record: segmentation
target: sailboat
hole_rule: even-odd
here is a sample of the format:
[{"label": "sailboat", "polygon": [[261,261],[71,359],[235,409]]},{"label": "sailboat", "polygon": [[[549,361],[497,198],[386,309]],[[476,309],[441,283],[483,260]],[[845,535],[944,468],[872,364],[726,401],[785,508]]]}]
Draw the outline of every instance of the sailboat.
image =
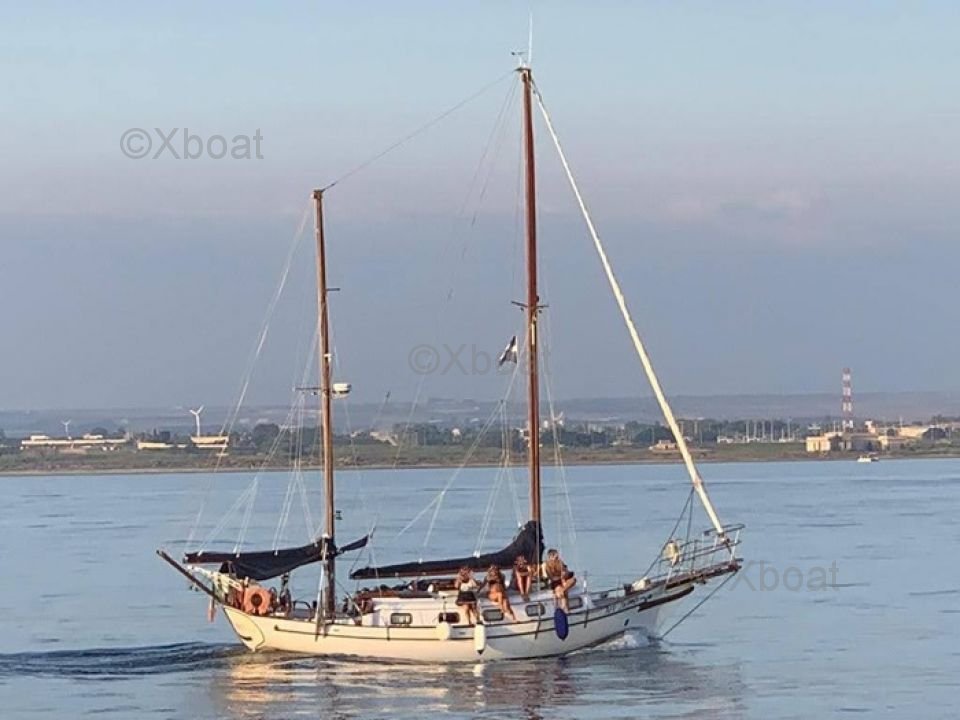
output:
[{"label": "sailboat", "polygon": [[[526,449],[529,479],[529,516],[512,541],[499,552],[358,568],[349,574],[352,580],[377,580],[377,587],[338,598],[336,579],[338,557],[366,546],[368,536],[340,546],[336,543],[332,403],[336,385],[332,383],[323,190],[313,191],[316,244],[318,316],[318,346],[325,513],[323,535],[301,547],[258,551],[187,553],[180,562],[161,549],[158,554],[210,598],[211,612],[220,608],[240,641],[252,651],[283,651],[313,655],[437,662],[482,662],[561,655],[594,646],[631,631],[658,637],[664,612],[707,584],[727,581],[743,566],[738,550],[742,525],[722,525],[629,313],[626,302],[572,174],[528,64],[522,61],[517,70],[522,96],[522,133],[525,197],[526,295],[525,301]],[[545,550],[541,508],[540,420],[538,323],[542,307],[538,291],[536,180],[533,113],[536,101],[578,202],[622,316],[693,484],[688,502],[691,513],[696,495],[711,524],[702,534],[668,536],[647,573],[617,586],[595,589],[580,581],[568,590],[564,604],[539,571]],[[505,617],[499,606],[482,596],[478,598],[478,623],[471,623],[457,603],[458,590],[451,578],[463,567],[482,572],[493,566],[509,571],[520,556],[535,569],[533,586],[523,597],[514,586],[506,590],[516,618]],[[262,583],[281,576],[285,587],[289,573],[314,563],[320,563],[320,591],[316,602],[291,602],[285,591],[269,591]],[[386,579],[400,583],[392,587],[382,584]]]}]

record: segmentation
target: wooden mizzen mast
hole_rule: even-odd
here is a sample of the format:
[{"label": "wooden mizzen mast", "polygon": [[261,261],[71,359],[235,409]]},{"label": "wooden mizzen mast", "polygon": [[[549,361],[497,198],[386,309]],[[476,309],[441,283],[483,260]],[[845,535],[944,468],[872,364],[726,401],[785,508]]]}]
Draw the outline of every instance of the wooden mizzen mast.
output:
[{"label": "wooden mizzen mast", "polygon": [[320,419],[322,435],[322,451],[324,475],[324,495],[325,511],[324,546],[330,554],[324,558],[325,583],[322,613],[329,621],[334,618],[336,606],[335,557],[333,553],[335,528],[334,489],[334,464],[331,395],[331,356],[329,342],[328,291],[326,277],[326,261],[323,219],[323,190],[315,190],[313,194],[315,208],[317,275],[318,323],[318,343],[320,386]]}]

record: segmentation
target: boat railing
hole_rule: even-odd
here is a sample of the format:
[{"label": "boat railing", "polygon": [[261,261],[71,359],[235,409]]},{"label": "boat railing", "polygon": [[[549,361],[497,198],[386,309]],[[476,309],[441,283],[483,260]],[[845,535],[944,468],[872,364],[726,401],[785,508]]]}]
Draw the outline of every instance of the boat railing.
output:
[{"label": "boat railing", "polygon": [[703,579],[711,572],[731,565],[737,562],[736,551],[741,542],[740,537],[744,524],[724,526],[723,532],[719,533],[712,529],[707,531],[700,537],[685,541],[672,539],[666,543],[650,579],[651,582],[664,581],[667,585],[691,579]]},{"label": "boat railing", "polygon": [[649,569],[647,575],[634,583],[620,584],[621,577],[617,576],[616,589],[589,594],[597,601],[609,600],[660,586],[673,586],[690,582],[705,582],[711,578],[737,570],[741,562],[737,555],[737,549],[741,543],[741,533],[745,526],[741,523],[722,527],[722,534],[710,529],[699,537],[684,541],[672,539],[665,544],[659,557]]}]

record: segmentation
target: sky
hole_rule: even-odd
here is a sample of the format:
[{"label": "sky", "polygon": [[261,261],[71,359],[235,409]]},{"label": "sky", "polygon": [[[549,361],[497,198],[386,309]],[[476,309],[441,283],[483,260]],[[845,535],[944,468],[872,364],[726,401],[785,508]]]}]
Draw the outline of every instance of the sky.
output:
[{"label": "sky", "polygon": [[[338,379],[352,382],[356,398],[500,397],[511,379],[486,367],[523,324],[513,301],[523,297],[519,183],[519,109],[512,51],[526,49],[530,8],[535,16],[532,68],[666,389],[671,394],[792,393],[838,390],[842,366],[853,367],[855,391],[960,390],[960,336],[955,331],[959,246],[960,53],[957,3],[704,2],[559,2],[7,3],[0,31],[0,302],[0,409],[228,405],[237,400],[291,247],[293,261],[248,383],[247,403],[286,403],[308,365],[315,309],[311,222],[297,238],[312,189],[337,179],[457,105],[456,111],[338,184],[325,197]],[[537,121],[540,245],[550,389],[555,398],[641,396],[649,391],[542,123]],[[159,146],[158,128],[181,156],[183,129],[201,139],[260,135],[259,158],[177,158]],[[122,153],[125,132],[146,129],[152,153],[140,159]],[[427,374],[414,366],[426,356],[439,365]]]}]

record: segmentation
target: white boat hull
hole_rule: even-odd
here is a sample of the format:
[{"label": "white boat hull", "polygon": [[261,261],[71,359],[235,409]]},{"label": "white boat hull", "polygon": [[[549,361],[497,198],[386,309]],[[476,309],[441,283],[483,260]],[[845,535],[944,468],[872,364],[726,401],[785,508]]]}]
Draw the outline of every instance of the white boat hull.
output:
[{"label": "white boat hull", "polygon": [[224,606],[226,617],[242,642],[253,651],[271,650],[314,655],[346,656],[395,660],[443,662],[483,662],[500,660],[545,657],[565,654],[601,643],[629,631],[637,631],[651,636],[655,635],[659,616],[665,605],[679,599],[693,590],[692,584],[648,593],[636,593],[601,602],[568,615],[569,635],[562,641],[555,632],[552,603],[546,606],[549,612],[538,619],[526,619],[518,607],[519,621],[488,623],[482,628],[486,636],[483,651],[478,650],[475,641],[476,627],[467,625],[455,625],[442,632],[435,626],[369,626],[341,621],[323,626],[318,632],[314,620],[250,615],[232,607]]}]

